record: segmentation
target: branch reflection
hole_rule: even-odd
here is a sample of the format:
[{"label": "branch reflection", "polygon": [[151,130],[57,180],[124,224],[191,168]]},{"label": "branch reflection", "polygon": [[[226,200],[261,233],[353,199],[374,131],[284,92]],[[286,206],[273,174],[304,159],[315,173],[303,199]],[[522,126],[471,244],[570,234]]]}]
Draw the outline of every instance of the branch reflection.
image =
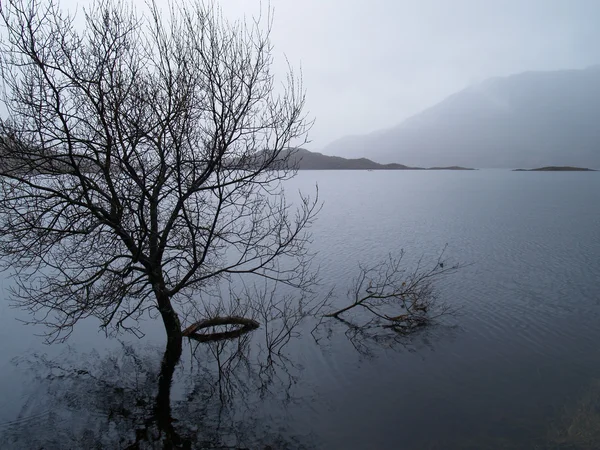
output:
[{"label": "branch reflection", "polygon": [[121,448],[125,449],[182,448],[305,448],[313,446],[304,437],[293,436],[283,420],[273,426],[260,415],[258,408],[264,408],[264,401],[276,396],[276,402],[293,399],[292,388],[297,377],[297,368],[282,352],[262,351],[263,348],[272,348],[268,340],[260,345],[253,341],[260,335],[250,333],[231,340],[187,345],[182,357],[179,349],[166,347],[161,361],[159,348],[141,347],[123,343],[120,348],[103,356],[95,352],[84,354],[68,349],[57,358],[51,359],[40,353],[17,359],[14,364],[27,367],[27,374],[32,376],[30,398],[23,406],[17,420],[0,427],[0,448]]}]

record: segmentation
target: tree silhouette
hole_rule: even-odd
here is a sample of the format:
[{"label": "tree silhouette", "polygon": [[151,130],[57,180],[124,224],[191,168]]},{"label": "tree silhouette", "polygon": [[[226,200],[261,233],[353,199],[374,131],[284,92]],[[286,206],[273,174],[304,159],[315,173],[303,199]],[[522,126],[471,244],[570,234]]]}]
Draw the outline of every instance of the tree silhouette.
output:
[{"label": "tree silhouette", "polygon": [[304,93],[300,79],[290,71],[282,86],[276,85],[271,69],[270,19],[230,23],[211,3],[174,1],[163,12],[154,0],[141,12],[121,0],[98,0],[78,18],[62,12],[55,0],[6,0],[0,8],[5,38],[1,44],[2,100],[8,112],[0,123],[0,253],[4,265],[16,271],[17,284],[12,297],[34,314],[34,322],[47,324],[49,341],[65,339],[79,320],[93,315],[107,331],[135,330],[140,316],[158,310],[170,341],[182,343],[182,311],[219,283],[237,276],[256,276],[304,289],[314,280],[309,264],[307,229],[319,209],[317,201],[301,195],[294,206],[285,200],[282,182],[297,173],[291,161],[295,147],[305,142],[309,124],[303,114]]}]

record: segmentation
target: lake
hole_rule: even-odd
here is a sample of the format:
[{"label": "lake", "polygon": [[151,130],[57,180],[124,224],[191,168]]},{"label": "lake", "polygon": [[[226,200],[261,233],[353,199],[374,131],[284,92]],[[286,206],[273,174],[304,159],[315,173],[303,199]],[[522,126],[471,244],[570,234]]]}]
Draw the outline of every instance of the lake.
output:
[{"label": "lake", "polygon": [[[469,171],[303,171],[286,185],[288,192],[311,191],[317,183],[324,206],[312,230],[315,261],[320,267],[322,296],[333,286],[339,306],[360,262],[370,263],[405,249],[408,268],[419,258],[432,262],[446,245],[447,258],[469,265],[437,283],[439,299],[459,309],[457,313],[406,338],[372,329],[361,335],[348,334],[348,327],[333,320],[323,325],[316,342],[310,332],[315,324],[307,322],[285,348],[285,354],[269,366],[260,362],[261,349],[255,346],[263,328],[250,333],[246,357],[225,359],[240,348],[240,342],[198,347],[187,345],[172,385],[173,425],[197,436],[193,448],[282,448],[367,449],[597,448],[600,444],[600,284],[600,172],[514,172],[506,170]],[[165,339],[160,320],[143,322],[144,340],[126,335],[107,339],[93,320],[81,323],[66,344],[46,345],[35,333],[44,331],[17,321],[28,317],[3,302],[0,308],[0,442],[2,448],[153,448],[136,441],[149,415]],[[11,280],[2,280],[4,299]]]}]

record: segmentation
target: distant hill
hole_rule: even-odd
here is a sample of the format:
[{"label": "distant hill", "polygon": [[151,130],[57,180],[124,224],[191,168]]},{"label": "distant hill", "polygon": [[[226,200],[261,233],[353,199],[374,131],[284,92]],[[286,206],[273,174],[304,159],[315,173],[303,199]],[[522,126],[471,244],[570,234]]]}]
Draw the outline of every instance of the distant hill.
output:
[{"label": "distant hill", "polygon": [[315,152],[311,152],[305,149],[296,149],[291,159],[293,163],[297,165],[300,170],[474,170],[457,166],[449,167],[434,167],[430,169],[426,169],[421,167],[411,167],[396,163],[380,164],[366,158],[348,159],[335,156],[328,156]]},{"label": "distant hill", "polygon": [[300,170],[377,170],[406,170],[411,168],[401,164],[394,163],[384,164],[380,164],[368,159],[364,158],[348,159],[335,156],[328,156],[315,152],[311,152],[305,149],[297,149],[293,156],[293,160],[297,163]]},{"label": "distant hill", "polygon": [[600,65],[583,70],[572,70],[549,72],[529,72],[502,78],[493,78],[460,91],[434,106],[392,128],[360,136],[349,136],[334,142],[322,150],[325,154],[349,157],[364,156],[382,163],[398,161],[415,166],[452,165],[505,168],[555,166],[564,165],[600,168]]}]

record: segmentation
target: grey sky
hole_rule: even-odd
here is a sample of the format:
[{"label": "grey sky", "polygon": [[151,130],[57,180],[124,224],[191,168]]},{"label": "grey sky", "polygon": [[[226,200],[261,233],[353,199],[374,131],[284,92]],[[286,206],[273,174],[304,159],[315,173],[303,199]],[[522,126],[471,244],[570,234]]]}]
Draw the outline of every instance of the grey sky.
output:
[{"label": "grey sky", "polygon": [[[365,133],[392,126],[474,82],[495,76],[501,76],[531,70],[577,69],[600,63],[600,0],[270,0],[275,15],[272,37],[277,59],[277,72],[284,72],[284,53],[295,68],[302,67],[304,83],[307,90],[307,110],[316,121],[310,135],[312,141],[306,148],[316,150],[345,135]],[[261,9],[261,0],[213,0],[222,7],[226,16],[233,19],[255,14]],[[90,4],[85,0],[58,0],[66,9]],[[269,0],[262,0],[262,9],[267,10]]]},{"label": "grey sky", "polygon": [[[273,41],[277,55],[285,53],[295,67],[301,64],[308,97],[308,110],[317,120],[311,134],[312,143],[306,148],[319,149],[331,141],[348,134],[360,134],[391,126],[475,81],[530,70],[547,70],[581,68],[600,63],[600,0],[594,0],[331,0],[270,0],[275,12]],[[257,10],[258,0],[224,0],[220,2],[227,15],[234,17]]]}]

